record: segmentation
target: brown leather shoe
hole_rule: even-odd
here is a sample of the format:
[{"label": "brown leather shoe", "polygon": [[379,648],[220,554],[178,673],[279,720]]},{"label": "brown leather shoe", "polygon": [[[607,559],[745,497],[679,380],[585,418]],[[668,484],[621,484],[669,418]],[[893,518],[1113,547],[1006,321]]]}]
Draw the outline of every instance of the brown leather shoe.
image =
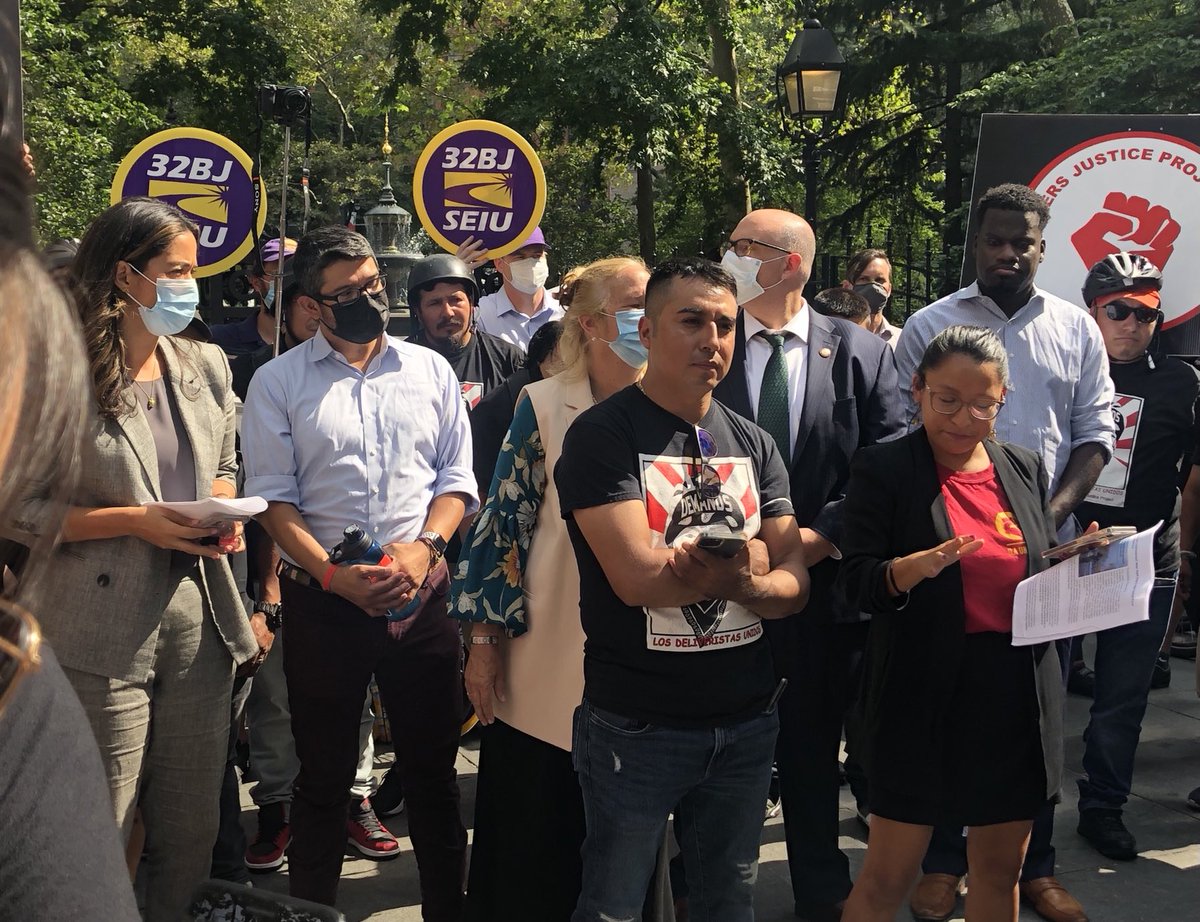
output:
[{"label": "brown leather shoe", "polygon": [[963,878],[951,874],[937,873],[924,874],[910,898],[910,907],[913,917],[920,922],[946,922],[953,914],[956,908],[958,894],[961,888]]},{"label": "brown leather shoe", "polygon": [[1088,922],[1088,916],[1079,902],[1052,875],[1023,882],[1019,885],[1020,894],[1042,918],[1054,922]]}]

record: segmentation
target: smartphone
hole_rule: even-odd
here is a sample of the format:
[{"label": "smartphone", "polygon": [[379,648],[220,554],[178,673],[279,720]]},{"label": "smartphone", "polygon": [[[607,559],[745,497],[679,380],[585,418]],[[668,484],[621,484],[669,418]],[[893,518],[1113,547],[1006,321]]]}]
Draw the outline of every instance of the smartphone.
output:
[{"label": "smartphone", "polygon": [[1091,534],[1082,536],[1043,552],[1042,557],[1048,559],[1065,559],[1098,545],[1106,544],[1132,536],[1138,532],[1134,526],[1111,526],[1097,531]]},{"label": "smartphone", "polygon": [[746,544],[747,539],[742,537],[707,535],[701,535],[697,541],[697,547],[726,559],[736,556]]}]

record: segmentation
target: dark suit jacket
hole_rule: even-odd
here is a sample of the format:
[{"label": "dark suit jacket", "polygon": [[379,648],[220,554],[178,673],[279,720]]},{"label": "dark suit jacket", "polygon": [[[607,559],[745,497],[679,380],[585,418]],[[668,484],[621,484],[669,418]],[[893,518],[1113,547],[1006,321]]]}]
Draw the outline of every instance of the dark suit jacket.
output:
[{"label": "dark suit jacket", "polygon": [[[810,325],[804,399],[790,472],[791,496],[798,525],[813,528],[840,547],[842,502],[853,456],[859,448],[904,433],[905,422],[892,349],[881,339],[844,320],[827,317],[810,310]],[[736,345],[729,371],[713,393],[716,398],[739,415],[754,421],[745,368],[744,312],[739,312]],[[811,569],[812,589],[808,611],[820,617],[830,615],[834,603],[830,596],[837,567],[836,560],[827,559]]]},{"label": "dark suit jacket", "polygon": [[[923,428],[902,439],[866,449],[855,458],[844,510],[843,559],[837,583],[848,599],[872,615],[859,708],[863,720],[862,755],[868,764],[888,773],[894,789],[936,801],[939,794],[944,748],[955,745],[954,728],[943,719],[956,684],[965,636],[962,572],[954,565],[913,587],[906,604],[889,596],[883,582],[889,560],[933,547],[953,537],[933,455]],[[1056,528],[1048,504],[1047,476],[1040,456],[1010,443],[986,442],[986,448],[1026,541],[1029,575],[1048,568],[1041,553],[1056,544]],[[1034,663],[1048,799],[1057,797],[1061,785],[1063,684],[1060,665],[1053,643],[1028,648]]]}]

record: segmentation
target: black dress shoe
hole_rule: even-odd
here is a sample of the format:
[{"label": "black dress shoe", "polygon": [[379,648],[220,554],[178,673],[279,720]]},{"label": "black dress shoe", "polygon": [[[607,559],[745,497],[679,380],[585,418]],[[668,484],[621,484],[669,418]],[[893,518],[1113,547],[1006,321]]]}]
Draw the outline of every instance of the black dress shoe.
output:
[{"label": "black dress shoe", "polygon": [[1069,692],[1090,698],[1094,697],[1095,683],[1095,672],[1083,663],[1072,663],[1068,674],[1067,687]]},{"label": "black dress shoe", "polygon": [[1104,809],[1090,809],[1081,812],[1077,831],[1101,854],[1113,860],[1132,860],[1137,857],[1136,840],[1124,825],[1120,810]]}]

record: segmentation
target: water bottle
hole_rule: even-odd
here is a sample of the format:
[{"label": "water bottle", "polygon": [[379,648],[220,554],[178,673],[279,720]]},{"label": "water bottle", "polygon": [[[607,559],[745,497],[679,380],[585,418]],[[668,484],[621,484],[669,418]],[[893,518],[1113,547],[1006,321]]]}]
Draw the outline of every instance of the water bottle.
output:
[{"label": "water bottle", "polygon": [[[348,525],[343,532],[343,539],[329,551],[330,562],[337,565],[366,565],[389,566],[393,560],[383,549],[379,543],[362,528],[356,525]],[[402,620],[412,615],[420,605],[421,598],[414,592],[413,598],[401,609],[388,609],[385,616],[390,620]]]}]

